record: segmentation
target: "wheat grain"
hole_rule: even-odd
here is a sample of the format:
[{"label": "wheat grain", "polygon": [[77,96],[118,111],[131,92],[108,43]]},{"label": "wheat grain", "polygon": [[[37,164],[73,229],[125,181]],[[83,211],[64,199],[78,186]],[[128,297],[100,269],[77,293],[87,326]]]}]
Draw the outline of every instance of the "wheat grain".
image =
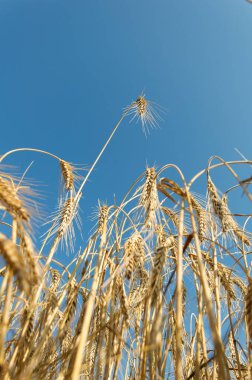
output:
[{"label": "wheat grain", "polygon": [[27,210],[26,210],[22,201],[18,197],[15,189],[13,185],[8,181],[0,176],[0,201],[7,211],[15,217],[17,217],[26,222],[29,220],[29,214]]},{"label": "wheat grain", "polygon": [[37,260],[36,260],[32,241],[30,237],[26,232],[23,227],[22,224],[18,223],[17,228],[17,234],[20,240],[20,247],[22,252],[28,268],[27,271],[29,274],[31,283],[34,285],[38,284],[41,278],[41,271],[38,264]]},{"label": "wheat grain", "polygon": [[30,284],[26,269],[22,259],[19,253],[16,245],[2,234],[0,234],[0,253],[3,257],[6,262],[6,263],[16,276],[19,285],[21,289],[27,293],[29,292],[31,284]]},{"label": "wheat grain", "polygon": [[74,199],[75,198],[71,197],[67,199],[62,210],[60,226],[59,227],[57,236],[60,238],[62,238],[67,232],[68,231],[74,216]]},{"label": "wheat grain", "polygon": [[67,191],[70,191],[74,189],[74,180],[73,167],[67,162],[63,160],[60,160],[60,166],[62,175],[65,183],[65,187]]},{"label": "wheat grain", "polygon": [[191,199],[192,207],[195,211],[198,224],[198,235],[201,242],[203,241],[206,235],[207,229],[207,221],[206,214],[205,210],[201,207],[198,201],[192,196],[189,198]]},{"label": "wheat grain", "polygon": [[60,273],[58,273],[60,272],[54,269],[52,269],[50,270],[51,274],[51,280],[50,289],[53,293],[54,292],[56,291],[60,281],[61,277]]},{"label": "wheat grain", "polygon": [[144,244],[143,240],[139,234],[135,233],[128,239],[127,240],[124,245],[124,257],[127,263],[125,271],[125,276],[129,279],[131,279],[134,270],[139,271],[143,268],[144,258],[145,253],[144,250]]},{"label": "wheat grain", "polygon": [[156,175],[155,168],[153,167],[151,168],[147,168],[146,171],[146,178],[142,193],[140,199],[140,203],[143,207],[145,211],[145,219],[144,224],[146,228],[150,228],[155,224],[156,220],[156,212],[159,206],[157,190],[156,183]]},{"label": "wheat grain", "polygon": [[229,209],[228,211],[227,203],[227,199],[226,195],[222,197],[222,199],[219,198],[217,191],[212,181],[209,176],[208,181],[208,191],[209,195],[213,208],[214,211],[216,215],[219,219],[221,223],[223,231],[224,232],[232,232],[237,238],[243,242],[248,245],[250,245],[250,241],[246,235],[241,231],[240,230],[237,224],[231,215]]}]

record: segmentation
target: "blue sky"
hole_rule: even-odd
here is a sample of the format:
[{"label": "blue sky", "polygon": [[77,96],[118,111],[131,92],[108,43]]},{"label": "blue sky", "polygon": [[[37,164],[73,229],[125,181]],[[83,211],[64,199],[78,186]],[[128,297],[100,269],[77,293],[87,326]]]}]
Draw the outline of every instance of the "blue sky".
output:
[{"label": "blue sky", "polygon": [[[252,60],[251,38],[252,34],[252,6],[244,0],[110,0],[104,1],[70,0],[0,0],[0,97],[1,153],[17,147],[31,147],[48,150],[71,162],[90,165],[121,115],[122,109],[133,101],[143,90],[147,97],[166,109],[160,129],[152,131],[150,137],[146,139],[139,126],[125,119],[92,176],[84,193],[82,210],[89,215],[98,198],[112,202],[114,193],[121,197],[146,166],[155,164],[159,167],[167,163],[177,163],[188,178],[207,165],[208,158],[216,153],[227,160],[238,159],[235,146],[250,159],[252,113],[251,100],[252,78],[251,74]],[[19,153],[5,162],[17,164],[21,172],[31,161],[35,160],[30,176],[48,184],[44,191],[53,197],[58,179],[58,167],[54,161],[32,153]]]}]

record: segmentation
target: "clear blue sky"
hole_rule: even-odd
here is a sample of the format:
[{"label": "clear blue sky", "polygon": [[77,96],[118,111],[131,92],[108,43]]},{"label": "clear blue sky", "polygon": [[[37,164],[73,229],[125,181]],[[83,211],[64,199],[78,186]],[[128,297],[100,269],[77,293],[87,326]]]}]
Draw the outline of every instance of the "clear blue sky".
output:
[{"label": "clear blue sky", "polygon": [[[159,130],[154,130],[147,140],[143,134],[139,125],[125,121],[111,143],[86,188],[82,205],[84,212],[90,213],[90,207],[96,204],[98,199],[112,201],[114,192],[120,198],[132,183],[144,169],[146,164],[161,166],[167,163],[177,163],[188,178],[205,166],[210,155],[218,154],[228,160],[236,159],[235,146],[250,159],[252,114],[251,98],[252,84],[251,70],[252,66],[252,6],[244,0],[104,0],[97,1],[77,0],[0,0],[0,97],[1,153],[16,147],[33,147],[47,150],[75,163],[91,164],[125,107],[143,91],[151,99],[166,109]],[[46,191],[53,191],[59,170],[52,160],[34,154],[20,153],[5,163],[17,163],[21,172],[31,160],[36,159],[30,176],[49,182]]]}]

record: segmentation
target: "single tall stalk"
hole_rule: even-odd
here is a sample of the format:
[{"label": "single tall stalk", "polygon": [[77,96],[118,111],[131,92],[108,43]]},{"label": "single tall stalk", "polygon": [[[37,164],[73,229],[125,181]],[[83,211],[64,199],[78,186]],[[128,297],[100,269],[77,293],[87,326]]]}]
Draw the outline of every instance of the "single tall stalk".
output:
[{"label": "single tall stalk", "polygon": [[110,135],[100,152],[95,160],[92,165],[84,179],[76,195],[76,198],[77,200],[83,188],[92,172],[105,150],[112,138],[116,131],[119,127],[124,118],[127,114],[127,112],[125,112],[122,116],[119,121],[116,125],[112,131]]},{"label": "single tall stalk", "polygon": [[184,200],[181,206],[179,226],[178,237],[178,250],[177,255],[176,278],[176,370],[176,379],[179,380],[183,379],[182,362],[182,329],[183,317],[182,313],[183,283],[183,245],[182,247],[183,241],[183,234],[184,212]]}]

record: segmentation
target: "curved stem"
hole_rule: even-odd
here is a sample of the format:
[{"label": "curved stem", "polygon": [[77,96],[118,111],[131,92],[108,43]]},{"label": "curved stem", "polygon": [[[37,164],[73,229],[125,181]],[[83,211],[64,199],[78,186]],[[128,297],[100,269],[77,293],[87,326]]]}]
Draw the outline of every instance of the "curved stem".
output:
[{"label": "curved stem", "polygon": [[45,154],[54,158],[59,161],[63,160],[61,158],[53,154],[46,151],[34,148],[19,148],[9,151],[0,157],[0,163],[8,156],[11,154],[22,151],[31,151],[39,153]]}]

